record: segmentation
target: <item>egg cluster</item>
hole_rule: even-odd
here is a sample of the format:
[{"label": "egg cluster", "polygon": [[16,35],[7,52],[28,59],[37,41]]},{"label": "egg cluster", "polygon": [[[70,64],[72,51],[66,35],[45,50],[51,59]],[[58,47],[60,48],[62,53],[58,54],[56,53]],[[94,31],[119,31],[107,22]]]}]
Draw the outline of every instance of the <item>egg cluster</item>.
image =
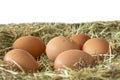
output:
[{"label": "egg cluster", "polygon": [[40,38],[32,36],[26,36],[18,38],[13,44],[13,50],[8,51],[4,57],[4,63],[8,64],[16,69],[20,69],[26,72],[36,72],[38,69],[38,65],[36,61],[36,58],[40,56],[41,56],[41,54],[45,52],[49,60],[54,61],[54,68],[55,70],[64,68],[66,67],[75,68],[77,69],[81,67],[85,67],[94,65],[95,61],[95,59],[94,55],[97,54],[104,54],[108,53],[109,48],[109,44],[106,40],[99,38],[91,38],[87,35],[83,34],[77,34],[79,35],[74,35],[69,38],[63,36],[59,36],[52,38],[45,46],[45,44]]},{"label": "egg cluster", "polygon": [[[94,55],[99,54],[104,54],[108,53],[109,48],[109,44],[106,40],[99,38],[91,38],[87,35],[83,34],[79,34],[77,35],[73,35],[72,37],[68,38],[63,36],[59,36],[55,37],[48,42],[46,46],[46,54],[50,60],[54,61],[54,68],[56,69],[60,69],[65,67],[66,66],[72,68],[77,68],[77,69],[81,67],[85,67],[94,65],[96,61],[96,57],[98,57]],[[77,63],[79,64],[76,64]]]},{"label": "egg cluster", "polygon": [[6,63],[15,68],[15,69],[19,69],[25,72],[36,72],[38,69],[38,65],[35,58],[41,55],[45,50],[45,44],[40,38],[32,36],[23,36],[25,37],[21,37],[16,40],[13,44],[13,50],[12,50],[8,52],[7,53],[4,57],[4,63]]}]

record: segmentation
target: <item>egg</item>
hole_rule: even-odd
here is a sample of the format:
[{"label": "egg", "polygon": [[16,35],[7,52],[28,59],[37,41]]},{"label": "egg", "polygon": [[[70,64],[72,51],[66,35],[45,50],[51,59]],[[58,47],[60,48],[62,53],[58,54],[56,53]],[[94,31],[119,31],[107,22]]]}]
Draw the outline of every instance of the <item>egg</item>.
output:
[{"label": "egg", "polygon": [[[91,65],[91,67],[94,63],[94,60],[92,56],[87,53],[84,52],[80,50],[68,50],[66,51],[65,51],[58,55],[56,59],[55,58],[54,66],[55,70],[64,68],[65,67],[73,68],[77,69],[81,67],[86,67]],[[77,63],[79,64],[76,64]]]},{"label": "egg", "polygon": [[6,53],[6,55],[5,55],[3,60],[4,62],[5,63],[16,69],[17,68],[19,70],[24,70],[26,72],[36,72],[38,69],[38,65],[36,61],[32,55],[28,52],[24,50],[20,49],[14,49]]},{"label": "egg", "polygon": [[45,44],[40,38],[32,36],[23,36],[25,37],[21,37],[16,40],[13,44],[13,48],[16,49],[22,49],[27,51],[35,58],[41,55],[45,50]]},{"label": "egg", "polygon": [[90,54],[90,55],[99,54],[106,54],[109,50],[109,44],[106,40],[99,38],[93,38],[88,40],[87,40],[83,46],[83,51],[84,51]]},{"label": "egg", "polygon": [[89,39],[91,38],[87,35],[83,34],[76,34],[78,35],[73,35],[70,39],[77,43],[78,44],[80,49],[82,49],[83,46],[85,42]]},{"label": "egg", "polygon": [[74,42],[68,38],[63,36],[58,36],[53,38],[47,43],[46,48],[46,54],[50,60],[54,61],[55,59],[61,52],[72,49],[79,49],[79,46]]}]

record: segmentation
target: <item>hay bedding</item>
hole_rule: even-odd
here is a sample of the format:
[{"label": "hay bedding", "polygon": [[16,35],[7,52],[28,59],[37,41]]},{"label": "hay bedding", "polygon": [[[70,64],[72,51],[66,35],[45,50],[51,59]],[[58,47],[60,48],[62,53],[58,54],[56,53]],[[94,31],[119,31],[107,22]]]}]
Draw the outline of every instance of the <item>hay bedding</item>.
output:
[{"label": "hay bedding", "polygon": [[[120,21],[111,21],[107,22],[99,22],[81,23],[74,24],[56,23],[35,23],[13,24],[1,24],[0,27],[0,80],[120,80]],[[106,55],[106,57],[104,61],[100,62],[98,62],[94,68],[85,68],[78,70],[73,70],[69,68],[65,67],[67,68],[63,70],[55,71],[53,69],[53,62],[49,61],[44,53],[41,57],[37,59],[37,63],[39,64],[39,71],[36,73],[32,73],[24,74],[23,72],[19,72],[15,71],[11,68],[8,68],[8,66],[3,64],[2,60],[7,51],[8,51],[13,48],[11,47],[13,42],[18,38],[22,36],[29,35],[31,35],[39,37],[43,39],[46,44],[52,38],[56,36],[62,35],[68,37],[75,34],[77,34],[82,33],[87,34],[92,37],[95,37],[104,38],[109,42],[110,46],[110,50],[108,55]]]}]

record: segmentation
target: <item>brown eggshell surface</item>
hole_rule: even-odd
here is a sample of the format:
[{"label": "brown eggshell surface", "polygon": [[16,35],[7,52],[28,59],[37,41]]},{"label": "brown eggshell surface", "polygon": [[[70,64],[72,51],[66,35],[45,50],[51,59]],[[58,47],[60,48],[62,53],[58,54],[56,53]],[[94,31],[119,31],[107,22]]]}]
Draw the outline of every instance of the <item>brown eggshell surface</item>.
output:
[{"label": "brown eggshell surface", "polygon": [[[4,56],[4,63],[6,63],[11,66],[13,66],[10,64],[14,64],[15,61],[19,66],[20,64],[20,68],[21,66],[22,68],[25,72],[36,72],[38,70],[38,66],[36,62],[36,61],[31,54],[24,50],[20,49],[14,49],[10,51]],[[16,64],[15,66],[20,70]],[[14,61],[14,62],[13,63],[13,61]]]},{"label": "brown eggshell surface", "polygon": [[80,60],[84,60],[83,66],[84,64],[85,66],[83,67],[87,67],[89,65],[93,65],[94,64],[94,60],[92,56],[80,50],[69,50],[65,51],[58,55],[56,59],[55,58],[54,67],[55,69],[59,69],[64,68],[64,66],[72,68],[78,68],[82,66],[81,64],[81,66],[79,65],[75,66],[75,63],[82,61]]},{"label": "brown eggshell surface", "polygon": [[78,35],[74,35],[71,37],[71,41],[72,40],[78,44],[80,48],[81,50],[82,48],[82,47],[87,40],[91,38],[87,35],[83,34],[76,34]]},{"label": "brown eggshell surface", "polygon": [[106,54],[109,50],[109,44],[106,40],[99,38],[91,38],[93,39],[89,39],[88,42],[87,40],[83,46],[83,51],[88,53],[92,55],[97,54]]},{"label": "brown eggshell surface", "polygon": [[79,49],[79,46],[74,42],[68,38],[63,36],[57,36],[59,37],[55,37],[49,41],[46,47],[46,53],[47,55],[50,60],[54,61],[55,59],[61,52],[72,49]]},{"label": "brown eggshell surface", "polygon": [[16,40],[13,44],[13,47],[16,49],[22,49],[28,51],[30,53],[31,53],[32,56],[36,58],[37,57],[41,55],[45,50],[45,43],[39,38],[32,36],[23,36],[25,37],[21,37]]}]

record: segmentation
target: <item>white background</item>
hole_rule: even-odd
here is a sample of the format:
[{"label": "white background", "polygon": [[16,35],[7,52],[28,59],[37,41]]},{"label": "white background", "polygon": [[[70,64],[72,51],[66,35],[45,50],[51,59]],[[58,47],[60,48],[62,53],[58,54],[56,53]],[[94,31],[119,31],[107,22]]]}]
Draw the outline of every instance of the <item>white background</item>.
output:
[{"label": "white background", "polygon": [[120,20],[120,0],[0,0],[0,24],[13,23],[20,23],[37,22],[58,22],[75,23],[83,22],[100,21],[107,21]]}]

